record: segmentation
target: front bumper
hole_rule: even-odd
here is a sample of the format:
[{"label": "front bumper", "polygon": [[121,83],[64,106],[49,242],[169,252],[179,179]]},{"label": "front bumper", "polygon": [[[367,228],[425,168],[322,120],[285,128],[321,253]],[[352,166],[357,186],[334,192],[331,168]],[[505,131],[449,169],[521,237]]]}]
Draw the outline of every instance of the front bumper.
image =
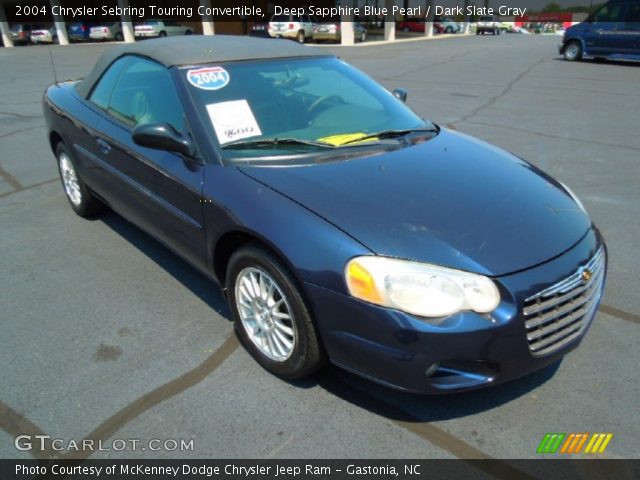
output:
[{"label": "front bumper", "polygon": [[496,279],[502,296],[501,305],[490,315],[480,315],[473,312],[463,312],[441,320],[439,324],[430,323],[408,314],[372,305],[315,285],[306,285],[325,347],[332,362],[349,370],[385,385],[412,392],[432,394],[470,390],[500,383],[523,376],[555,362],[579,345],[595,315],[604,286],[603,282],[591,309],[584,317],[585,327],[576,339],[547,355],[534,356],[529,347],[522,309],[524,300],[572,274],[591,257],[602,244],[597,231],[593,230],[568,252],[544,264],[525,271]]}]

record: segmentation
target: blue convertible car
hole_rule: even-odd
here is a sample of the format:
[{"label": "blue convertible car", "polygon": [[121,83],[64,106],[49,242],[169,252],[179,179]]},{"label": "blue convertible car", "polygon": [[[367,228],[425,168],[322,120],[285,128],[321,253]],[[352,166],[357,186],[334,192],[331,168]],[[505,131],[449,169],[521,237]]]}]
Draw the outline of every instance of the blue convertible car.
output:
[{"label": "blue convertible car", "polygon": [[406,106],[402,89],[390,93],[367,76],[327,52],[280,40],[224,36],[171,38],[118,46],[104,54],[86,79],[50,86],[43,99],[48,135],[71,208],[81,216],[95,215],[107,205],[174,250],[220,285],[228,299],[240,340],[266,370],[289,380],[309,375],[328,361],[386,385],[415,392],[439,393],[472,389],[519,377],[554,362],[579,344],[595,315],[604,286],[607,256],[602,237],[571,190],[523,160],[486,143],[423,120]]}]

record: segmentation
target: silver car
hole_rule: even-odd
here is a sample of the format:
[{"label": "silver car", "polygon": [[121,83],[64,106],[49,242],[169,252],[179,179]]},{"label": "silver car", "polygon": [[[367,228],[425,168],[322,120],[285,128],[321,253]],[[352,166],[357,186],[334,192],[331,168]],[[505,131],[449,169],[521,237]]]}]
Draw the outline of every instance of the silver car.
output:
[{"label": "silver car", "polygon": [[121,22],[115,22],[113,23],[107,24],[91,27],[90,33],[89,37],[93,40],[118,41],[122,41],[124,38],[122,30]]},{"label": "silver car", "polygon": [[[315,42],[330,41],[340,42],[342,33],[341,30],[341,21],[333,21],[335,22],[319,23],[313,26],[313,39]],[[357,22],[353,22],[354,34],[355,41],[365,42],[367,38],[367,30],[363,25]]]}]

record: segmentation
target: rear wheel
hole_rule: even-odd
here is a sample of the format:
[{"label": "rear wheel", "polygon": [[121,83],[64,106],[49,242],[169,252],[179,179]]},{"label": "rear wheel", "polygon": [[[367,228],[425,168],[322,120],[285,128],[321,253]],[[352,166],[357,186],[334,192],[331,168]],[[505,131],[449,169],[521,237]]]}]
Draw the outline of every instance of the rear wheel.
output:
[{"label": "rear wheel", "polygon": [[192,34],[191,30],[186,30],[184,34],[186,35],[190,35]]},{"label": "rear wheel", "polygon": [[582,47],[580,42],[574,40],[567,43],[563,51],[563,56],[565,60],[569,61],[573,61],[580,60],[582,56]]},{"label": "rear wheel", "polygon": [[411,30],[409,26],[406,26],[402,28],[403,32],[410,32]]},{"label": "rear wheel", "polygon": [[229,302],[234,318],[236,331],[247,350],[265,369],[282,378],[295,379],[306,377],[323,365],[324,355],[313,320],[296,281],[286,266],[273,254],[258,244],[250,244],[236,251],[230,259],[227,271],[227,289]]},{"label": "rear wheel", "polygon": [[166,31],[163,31],[159,32],[159,37],[166,37],[167,35]]},{"label": "rear wheel", "polygon": [[104,205],[92,195],[80,177],[77,171],[76,165],[69,151],[64,143],[59,142],[56,148],[56,155],[58,162],[59,174],[68,200],[75,213],[82,217],[90,217],[100,212]]},{"label": "rear wheel", "polygon": [[305,34],[303,30],[299,31],[296,37],[297,42],[303,44],[305,43]]},{"label": "rear wheel", "polygon": [[447,28],[446,26],[445,33],[449,34],[453,33],[453,28],[450,26],[448,26]]},{"label": "rear wheel", "polygon": [[121,32],[117,32],[119,33],[116,33],[115,38],[116,41],[123,41],[124,39],[123,34]]},{"label": "rear wheel", "polygon": [[360,40],[361,42],[365,42],[367,38],[367,32],[363,30],[360,36]]}]

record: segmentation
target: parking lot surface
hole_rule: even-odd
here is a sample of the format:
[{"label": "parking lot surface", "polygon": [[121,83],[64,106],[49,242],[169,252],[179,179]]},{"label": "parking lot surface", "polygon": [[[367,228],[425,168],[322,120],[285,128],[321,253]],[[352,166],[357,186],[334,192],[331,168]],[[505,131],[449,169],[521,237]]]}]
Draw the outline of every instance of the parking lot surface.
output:
[{"label": "parking lot surface", "polygon": [[17,434],[45,434],[67,441],[139,439],[142,446],[150,439],[193,439],[192,451],[115,450],[94,452],[91,458],[489,458],[531,458],[546,432],[610,432],[614,434],[604,458],[640,458],[640,417],[637,413],[640,384],[638,339],[640,330],[640,260],[637,243],[640,233],[640,137],[638,127],[640,65],[590,62],[570,63],[558,59],[555,37],[505,35],[446,39],[371,47],[333,48],[336,53],[391,89],[402,86],[409,91],[408,104],[418,113],[442,125],[492,142],[532,162],[568,185],[579,195],[609,244],[610,258],[608,284],[602,307],[582,345],[558,364],[522,379],[490,389],[451,396],[423,397],[395,392],[330,367],[309,380],[290,384],[265,373],[237,343],[223,296],[197,272],[146,235],[112,212],[91,222],[74,215],[65,199],[46,137],[40,101],[44,88],[53,81],[50,52],[59,80],[85,75],[107,45],[76,45],[68,47],[28,47],[0,50],[0,269],[2,313],[0,317],[0,458],[64,457],[67,452],[16,450],[13,439]]}]

